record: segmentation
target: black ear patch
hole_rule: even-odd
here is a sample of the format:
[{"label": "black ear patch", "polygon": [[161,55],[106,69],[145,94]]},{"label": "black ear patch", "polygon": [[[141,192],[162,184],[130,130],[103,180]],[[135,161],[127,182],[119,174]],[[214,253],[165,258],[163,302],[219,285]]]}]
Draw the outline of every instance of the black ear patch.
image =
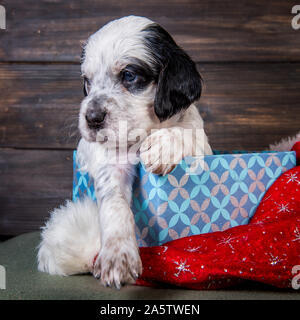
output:
[{"label": "black ear patch", "polygon": [[188,108],[191,104],[191,103],[200,98],[201,92],[201,78],[194,64],[186,54],[182,55],[181,52],[177,52],[167,63],[162,69],[159,76],[156,96],[155,99],[155,112],[161,121],[165,120],[184,109]]},{"label": "black ear patch", "polygon": [[201,77],[196,68],[195,64],[187,54],[179,47],[177,45],[170,35],[161,27],[159,25],[153,24],[144,29],[147,33],[145,37],[145,42],[151,53],[156,65],[155,68],[158,75],[157,80],[157,90],[154,105],[155,112],[160,121],[164,121],[180,111],[187,108],[196,100],[200,98],[202,86],[201,85]]}]

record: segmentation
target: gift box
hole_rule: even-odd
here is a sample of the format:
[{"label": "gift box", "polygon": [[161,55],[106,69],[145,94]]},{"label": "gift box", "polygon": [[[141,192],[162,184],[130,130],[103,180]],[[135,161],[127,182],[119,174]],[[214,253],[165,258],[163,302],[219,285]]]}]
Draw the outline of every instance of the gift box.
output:
[{"label": "gift box", "polygon": [[[267,190],[282,173],[296,165],[296,157],[295,152],[276,152],[244,153],[240,152],[228,154],[214,151],[214,155],[195,158],[189,157],[184,159],[166,177],[147,172],[143,164],[136,165],[136,176],[133,187],[132,208],[135,218],[137,239],[139,247],[160,245],[171,240],[188,236],[224,230],[239,225],[247,224],[253,215],[260,201]],[[93,181],[86,172],[81,171],[76,161],[76,151],[74,151],[73,162],[74,173],[73,180],[73,202],[86,195],[96,201]]]}]

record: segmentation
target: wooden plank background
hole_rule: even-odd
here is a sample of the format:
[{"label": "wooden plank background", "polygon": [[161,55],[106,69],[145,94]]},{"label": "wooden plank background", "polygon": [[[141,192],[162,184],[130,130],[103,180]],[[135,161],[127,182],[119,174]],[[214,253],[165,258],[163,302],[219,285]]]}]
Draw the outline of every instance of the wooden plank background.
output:
[{"label": "wooden plank background", "polygon": [[72,171],[72,151],[76,146],[79,136],[77,129],[77,116],[82,95],[79,60],[82,45],[87,37],[109,20],[131,14],[146,16],[158,22],[170,32],[176,40],[195,60],[204,80],[204,92],[198,104],[213,148],[226,150],[235,149],[262,150],[281,138],[293,135],[300,131],[300,30],[293,30],[291,26],[293,1],[283,1],[183,0],[163,1],[153,0],[145,1],[133,0],[119,1],[89,0],[85,1],[57,0],[33,1],[7,0],[1,2],[7,10],[7,29],[0,31],[0,235],[14,235],[38,229],[52,209],[71,197]]},{"label": "wooden plank background", "polygon": [[3,0],[2,2],[8,11],[7,30],[2,36],[1,43],[5,43],[0,49],[0,59],[4,61],[67,61],[78,62],[80,53],[79,46],[89,35],[97,30],[100,26],[113,19],[132,14],[144,16],[158,22],[170,32],[178,43],[184,47],[197,62],[210,61],[297,61],[300,53],[300,44],[295,31],[291,27],[291,9],[297,3],[289,0],[242,0],[238,1],[230,0],[148,0],[144,1],[134,0],[87,0],[83,1],[69,0]]}]

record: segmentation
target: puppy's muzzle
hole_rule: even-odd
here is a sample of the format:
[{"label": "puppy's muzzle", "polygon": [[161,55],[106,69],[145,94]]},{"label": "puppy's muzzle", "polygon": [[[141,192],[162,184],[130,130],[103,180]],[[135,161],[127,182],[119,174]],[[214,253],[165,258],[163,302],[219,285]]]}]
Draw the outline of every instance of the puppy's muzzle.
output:
[{"label": "puppy's muzzle", "polygon": [[106,113],[100,106],[99,99],[95,100],[92,100],[89,104],[89,106],[87,110],[86,115],[85,117],[89,128],[91,129],[98,130],[102,128],[103,126],[106,115]]}]

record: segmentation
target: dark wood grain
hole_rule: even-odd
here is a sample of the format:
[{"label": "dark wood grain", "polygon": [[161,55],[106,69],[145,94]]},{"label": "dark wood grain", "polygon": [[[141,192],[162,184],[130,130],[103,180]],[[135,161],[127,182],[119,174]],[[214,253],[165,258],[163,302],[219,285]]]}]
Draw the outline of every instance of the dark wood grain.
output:
[{"label": "dark wood grain", "polygon": [[0,146],[4,147],[49,148],[74,148],[78,136],[77,132],[78,114],[81,98],[83,97],[82,84],[80,77],[80,70],[79,66],[69,65],[39,65],[1,64],[0,69]]},{"label": "dark wood grain", "polygon": [[[284,137],[296,134],[300,127],[300,64],[296,63],[267,64],[253,63],[233,63],[229,64],[203,64],[198,66],[204,80],[204,92],[198,104],[202,115],[205,121],[205,127],[214,148],[227,150],[236,149],[261,150],[267,148],[269,144]],[[72,149],[76,147],[79,136],[77,129],[78,113],[80,102],[83,96],[79,70],[79,66],[73,65],[8,64],[10,65],[0,65],[0,147],[27,148]]]},{"label": "dark wood grain", "polygon": [[156,0],[143,1],[135,0],[118,1],[94,0],[79,1],[69,0],[42,1],[30,0],[2,0],[7,12],[7,31],[0,30],[0,61],[79,61],[81,46],[88,36],[110,20],[131,14],[145,16],[159,23],[169,31],[180,45],[187,50],[196,61],[299,61],[300,55],[300,31],[293,30],[291,26],[291,9],[296,4],[294,0],[276,0],[272,1],[250,0],[235,1],[225,0],[168,0],[164,1]]},{"label": "dark wood grain", "polygon": [[21,233],[39,229],[43,225],[45,220],[49,215],[49,211],[64,203],[65,199],[71,199],[72,189],[72,151],[20,150],[6,149],[0,149],[0,235],[16,235]]},{"label": "dark wood grain", "polygon": [[203,65],[199,67],[204,79],[205,85],[203,97],[200,101],[200,111],[204,119],[207,134],[214,149],[227,150],[237,149],[242,150],[266,150],[270,144],[280,140],[285,137],[293,136],[300,131],[300,64],[237,64],[226,65]]}]

